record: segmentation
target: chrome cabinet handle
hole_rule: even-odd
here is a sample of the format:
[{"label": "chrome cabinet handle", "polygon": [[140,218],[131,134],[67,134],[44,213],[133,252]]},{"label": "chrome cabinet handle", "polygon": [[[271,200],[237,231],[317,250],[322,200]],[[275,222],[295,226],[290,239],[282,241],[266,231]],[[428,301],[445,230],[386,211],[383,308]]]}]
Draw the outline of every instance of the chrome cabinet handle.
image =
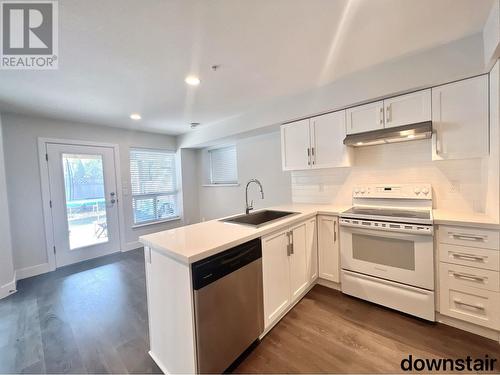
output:
[{"label": "chrome cabinet handle", "polygon": [[451,237],[452,237],[455,239],[470,241],[482,241],[484,242],[486,240],[487,236],[476,235],[472,235],[460,233],[450,233]]},{"label": "chrome cabinet handle", "polygon": [[311,153],[312,165],[315,165],[316,157],[315,153],[315,149],[313,146],[311,149]]},{"label": "chrome cabinet handle", "polygon": [[311,153],[310,148],[307,148],[308,166],[309,165],[310,167],[311,163]]},{"label": "chrome cabinet handle", "polygon": [[477,256],[465,254],[455,253],[451,253],[451,255],[455,258],[472,261],[483,261],[487,258],[485,257]]},{"label": "chrome cabinet handle", "polygon": [[485,282],[487,278],[485,277],[480,277],[472,275],[455,272],[452,272],[453,276],[456,278],[472,281],[479,282]]},{"label": "chrome cabinet handle", "polygon": [[287,251],[287,256],[290,256],[294,254],[293,245],[293,231],[290,231],[286,233],[286,234],[288,238]]},{"label": "chrome cabinet handle", "polygon": [[386,112],[386,123],[392,122],[391,121],[391,105],[389,105],[388,107],[387,105]]},{"label": "chrome cabinet handle", "polygon": [[483,311],[485,310],[485,307],[481,305],[475,305],[463,302],[463,301],[456,299],[452,300],[457,304],[460,305],[465,306],[476,309]]},{"label": "chrome cabinet handle", "polygon": [[337,231],[336,229],[337,225],[337,221],[334,221],[334,243],[338,242],[337,241]]},{"label": "chrome cabinet handle", "polygon": [[380,111],[379,115],[380,113],[379,119],[380,117],[380,124],[383,125],[384,110],[383,107],[380,107]]}]

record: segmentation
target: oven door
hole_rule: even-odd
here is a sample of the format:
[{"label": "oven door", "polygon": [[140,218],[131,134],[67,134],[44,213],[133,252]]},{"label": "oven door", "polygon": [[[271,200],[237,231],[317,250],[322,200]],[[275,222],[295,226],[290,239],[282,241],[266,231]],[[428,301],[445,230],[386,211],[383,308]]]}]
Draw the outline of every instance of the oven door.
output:
[{"label": "oven door", "polygon": [[387,231],[341,226],[341,265],[342,269],[348,270],[427,289],[434,290],[434,270],[433,235],[421,235]]}]

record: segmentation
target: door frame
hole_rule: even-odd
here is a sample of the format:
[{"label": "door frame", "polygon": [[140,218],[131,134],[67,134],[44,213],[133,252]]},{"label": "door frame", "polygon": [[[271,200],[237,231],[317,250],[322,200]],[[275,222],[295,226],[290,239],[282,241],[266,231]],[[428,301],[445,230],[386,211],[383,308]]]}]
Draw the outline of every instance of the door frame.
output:
[{"label": "door frame", "polygon": [[105,147],[113,149],[114,158],[116,187],[118,203],[117,207],[118,211],[118,227],[119,243],[120,247],[119,251],[123,251],[124,245],[124,222],[123,200],[121,196],[122,188],[119,148],[117,144],[88,141],[83,141],[71,139],[65,139],[38,137],[38,147],[40,174],[43,213],[46,244],[46,252],[50,272],[56,270],[56,259],[54,250],[55,246],[54,233],[54,226],[50,201],[51,200],[50,189],[49,174],[46,145],[50,143],[81,146]]}]

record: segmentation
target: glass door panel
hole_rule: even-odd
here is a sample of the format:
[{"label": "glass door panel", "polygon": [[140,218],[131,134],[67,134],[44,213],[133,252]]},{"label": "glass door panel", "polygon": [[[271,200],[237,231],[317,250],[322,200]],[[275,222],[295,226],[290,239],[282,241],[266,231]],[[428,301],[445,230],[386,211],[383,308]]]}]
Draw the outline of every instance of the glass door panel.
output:
[{"label": "glass door panel", "polygon": [[106,208],[103,163],[102,155],[98,154],[71,154],[63,153],[62,156],[66,210],[70,250],[73,250],[94,245],[108,242],[108,224]]}]

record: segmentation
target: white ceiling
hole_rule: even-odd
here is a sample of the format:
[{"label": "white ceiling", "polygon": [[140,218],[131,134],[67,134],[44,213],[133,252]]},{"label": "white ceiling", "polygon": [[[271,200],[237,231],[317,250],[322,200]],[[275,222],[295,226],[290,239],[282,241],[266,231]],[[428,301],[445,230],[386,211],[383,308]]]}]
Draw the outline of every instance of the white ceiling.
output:
[{"label": "white ceiling", "polygon": [[[239,115],[252,107],[282,96],[295,94],[329,83],[342,76],[392,59],[456,40],[481,30],[494,0],[175,0],[59,0],[59,71],[0,71],[0,110],[36,114],[70,120],[173,134],[189,132],[189,122],[200,122],[205,125]],[[190,73],[199,74],[202,84],[196,88],[186,86],[183,79]],[[133,112],[141,112],[143,119],[135,123],[127,117]],[[221,68],[214,73],[209,67],[219,63]]]}]

